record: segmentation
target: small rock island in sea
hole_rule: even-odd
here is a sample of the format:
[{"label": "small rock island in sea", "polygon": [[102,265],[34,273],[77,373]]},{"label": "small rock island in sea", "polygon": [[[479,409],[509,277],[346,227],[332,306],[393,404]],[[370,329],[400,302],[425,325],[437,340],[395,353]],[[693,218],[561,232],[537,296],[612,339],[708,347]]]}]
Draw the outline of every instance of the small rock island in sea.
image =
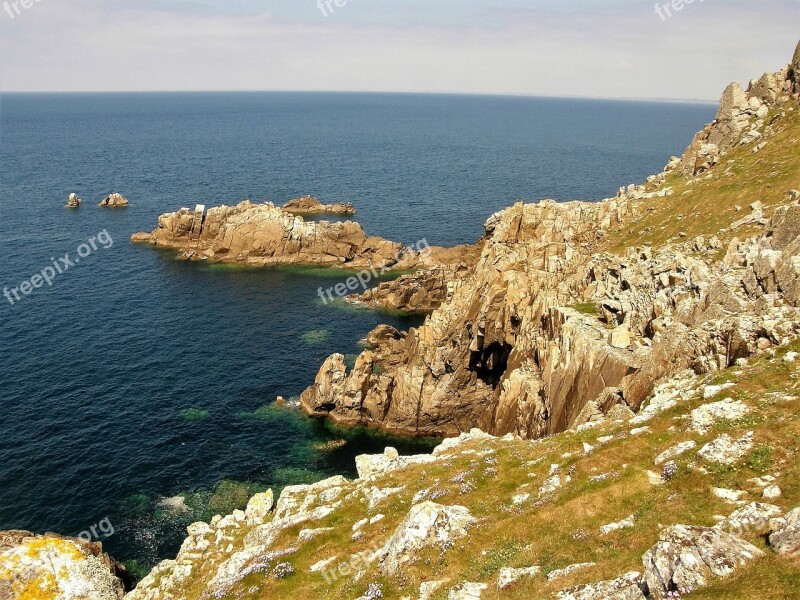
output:
[{"label": "small rock island in sea", "polygon": [[112,193],[101,201],[98,206],[105,207],[123,207],[128,206],[129,202],[127,198],[118,193]]}]

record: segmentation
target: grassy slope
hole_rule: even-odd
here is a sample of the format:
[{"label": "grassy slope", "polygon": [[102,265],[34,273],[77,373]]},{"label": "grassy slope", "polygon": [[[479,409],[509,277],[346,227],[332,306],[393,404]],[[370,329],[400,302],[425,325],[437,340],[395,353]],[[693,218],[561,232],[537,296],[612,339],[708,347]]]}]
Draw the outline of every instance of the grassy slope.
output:
[{"label": "grassy slope", "polygon": [[735,221],[750,214],[750,205],[758,200],[765,204],[767,217],[771,214],[769,209],[786,202],[786,192],[792,189],[800,189],[800,111],[794,110],[774,123],[776,134],[767,140],[767,145],[758,153],[753,152],[753,145],[740,147],[727,156],[712,170],[709,178],[699,177],[695,181],[675,175],[669,175],[667,185],[675,188],[671,197],[641,201],[637,206],[637,212],[642,216],[632,224],[611,233],[607,241],[609,250],[620,251],[627,247],[662,244],[669,241],[680,241],[682,232],[689,239],[701,235],[715,235],[726,242],[734,237],[745,238],[759,230],[744,227],[733,232],[727,229]]},{"label": "grassy slope", "polygon": [[[662,528],[677,523],[712,526],[716,515],[728,515],[736,508],[711,494],[712,487],[749,490],[748,500],[760,499],[760,492],[748,479],[766,474],[780,474],[778,481],[785,495],[773,502],[786,510],[800,506],[800,399],[781,399],[783,393],[800,393],[800,364],[783,362],[782,355],[789,350],[800,350],[800,342],[772,357],[765,357],[740,370],[721,373],[712,382],[736,381],[736,385],[719,396],[741,399],[754,410],[742,423],[722,423],[705,436],[687,432],[686,415],[704,402],[699,391],[693,399],[654,419],[649,425],[653,432],[633,437],[626,435],[632,425],[617,423],[578,433],[570,432],[537,442],[480,441],[466,447],[475,454],[465,454],[441,464],[416,466],[386,476],[374,484],[379,488],[405,486],[403,491],[389,498],[370,512],[355,498],[318,525],[335,528],[287,559],[297,572],[282,582],[254,574],[238,589],[237,598],[357,598],[371,582],[381,584],[385,598],[417,597],[420,582],[449,577],[451,584],[434,596],[436,600],[446,598],[446,589],[460,581],[477,581],[491,584],[483,598],[540,599],[571,585],[614,578],[632,570],[641,570],[641,556],[655,543]],[[356,584],[347,576],[330,585],[320,573],[309,573],[312,563],[335,556],[347,561],[351,555],[381,546],[406,516],[416,492],[432,486],[445,492],[436,502],[466,506],[482,522],[449,552],[428,551],[398,579],[383,578],[374,563]],[[657,487],[649,482],[645,471],[654,470],[653,457],[679,442],[694,438],[701,445],[724,432],[739,436],[750,429],[756,432],[756,447],[738,467],[710,469],[708,475],[689,467],[694,451],[676,459],[681,473],[668,483]],[[800,559],[779,558],[768,550],[764,540],[751,536],[749,540],[767,550],[767,558],[691,597],[702,598],[795,598],[800,584]],[[541,565],[545,573],[577,562],[595,562],[599,565],[549,584],[542,575],[499,593],[494,586],[500,568]],[[546,478],[551,464],[561,464],[562,473],[572,472],[572,480],[539,507],[532,500],[518,508],[510,501],[525,483],[535,499],[538,488]],[[351,541],[353,523],[379,512],[388,515],[383,521],[365,527],[362,540]],[[636,514],[636,527],[602,536],[600,526],[623,519]],[[596,446],[598,436],[619,436],[586,456],[582,452],[583,441]],[[301,527],[287,531],[274,548],[291,547]],[[618,474],[604,481],[591,483],[590,477],[611,472]],[[460,478],[473,484],[474,490],[462,489],[462,483],[453,479]]]}]

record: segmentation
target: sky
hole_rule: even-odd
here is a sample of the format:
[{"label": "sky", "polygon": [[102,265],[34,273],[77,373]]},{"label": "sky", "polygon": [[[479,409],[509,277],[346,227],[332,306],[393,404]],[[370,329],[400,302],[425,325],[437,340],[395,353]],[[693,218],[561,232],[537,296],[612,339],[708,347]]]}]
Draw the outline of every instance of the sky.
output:
[{"label": "sky", "polygon": [[766,71],[774,71],[787,64],[800,37],[800,0],[695,0],[678,10],[664,8],[671,0],[534,0],[0,0],[0,91],[172,91],[251,90],[424,92],[667,99],[716,101],[729,81],[746,81]]}]

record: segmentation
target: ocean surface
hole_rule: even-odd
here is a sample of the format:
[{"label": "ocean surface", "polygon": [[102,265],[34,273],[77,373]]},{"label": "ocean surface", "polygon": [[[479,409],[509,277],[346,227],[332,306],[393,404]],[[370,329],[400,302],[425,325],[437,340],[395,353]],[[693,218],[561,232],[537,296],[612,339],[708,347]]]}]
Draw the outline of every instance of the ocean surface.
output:
[{"label": "ocean surface", "polygon": [[[231,204],[243,199],[282,202],[309,193],[329,202],[352,201],[367,232],[410,244],[425,239],[431,244],[451,245],[476,241],[488,216],[518,200],[594,200],[614,195],[618,187],[659,171],[715,113],[713,106],[580,100],[416,95],[231,93],[213,94],[4,95],[0,99],[0,284],[5,292],[43,272],[50,278],[13,303],[0,297],[0,528],[92,536],[136,574],[176,552],[189,522],[241,507],[254,491],[317,480],[333,474],[354,475],[354,455],[395,443],[370,434],[336,432],[291,410],[271,406],[277,396],[298,397],[330,353],[357,354],[359,340],[382,321],[407,330],[420,320],[321,303],[317,291],[342,281],[342,274],[323,270],[252,269],[181,262],[171,253],[129,243],[131,233],[154,229],[159,215],[185,206]],[[115,190],[132,201],[127,209],[101,209],[96,203]],[[70,191],[85,201],[79,210],[64,209]],[[426,444],[398,443],[403,452],[428,449]],[[332,449],[320,444],[346,438],[348,444]]]}]

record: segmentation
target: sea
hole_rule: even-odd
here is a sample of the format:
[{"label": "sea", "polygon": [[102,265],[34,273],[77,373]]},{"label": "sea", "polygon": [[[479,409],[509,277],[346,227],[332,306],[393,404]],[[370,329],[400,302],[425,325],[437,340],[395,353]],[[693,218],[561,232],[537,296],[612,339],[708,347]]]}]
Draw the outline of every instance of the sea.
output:
[{"label": "sea", "polygon": [[[366,233],[409,244],[454,245],[477,241],[490,215],[520,200],[599,200],[662,169],[715,114],[712,105],[547,98],[438,95],[287,93],[0,94],[0,396],[0,530],[19,529],[93,538],[139,578],[159,560],[175,557],[188,524],[243,507],[253,493],[338,475],[355,476],[354,456],[393,445],[405,453],[429,451],[436,441],[388,439],[369,431],[345,431],[308,419],[292,406],[328,356],[339,351],[352,363],[366,334],[381,322],[403,329],[419,326],[423,317],[379,312],[320,300],[319,291],[343,281],[343,273],[325,269],[251,268],[179,261],[174,253],[130,243],[131,233],[154,230],[160,214],[203,203],[209,207],[247,200],[280,204],[309,193],[326,202],[353,202]],[[100,208],[98,202],[114,191],[130,199],[128,208]],[[79,209],[65,209],[68,194],[75,192],[84,202]],[[278,395],[289,400],[286,408],[274,405]]]}]

